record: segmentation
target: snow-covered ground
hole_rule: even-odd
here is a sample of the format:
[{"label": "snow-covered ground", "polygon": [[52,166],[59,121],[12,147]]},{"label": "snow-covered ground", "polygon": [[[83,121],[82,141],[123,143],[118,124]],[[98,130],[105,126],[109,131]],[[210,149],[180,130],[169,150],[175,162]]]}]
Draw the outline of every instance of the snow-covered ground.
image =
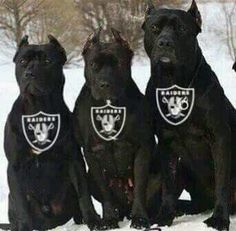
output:
[{"label": "snow-covered ground", "polygon": [[[217,36],[213,29],[224,30],[224,18],[221,13],[221,8],[220,4],[214,3],[210,3],[205,5],[200,5],[200,10],[203,17],[203,33],[199,35],[200,44],[207,61],[211,64],[212,68],[217,74],[226,94],[235,107],[236,105],[236,74],[232,70],[232,66],[233,62],[227,54],[227,50],[221,36]],[[18,94],[18,89],[14,75],[14,66],[8,58],[2,65],[0,62],[0,146],[0,223],[7,222],[7,198],[8,190],[6,176],[6,170],[7,162],[3,150],[3,131],[5,122],[12,105]],[[83,71],[82,67],[77,69],[73,69],[65,70],[66,79],[65,92],[65,100],[72,111],[74,103],[84,82]],[[189,231],[190,229],[193,231],[211,231],[201,222],[210,216],[210,213],[193,216],[184,216],[176,219],[172,227],[168,228],[166,227],[162,230],[173,231]],[[140,89],[144,92],[149,77],[150,69],[147,58],[142,61],[134,62],[133,69],[133,76]],[[79,230],[84,231],[89,230],[84,226],[76,226],[70,222],[63,227],[59,227],[55,230],[61,230],[70,231]],[[130,230],[128,220],[120,223],[123,231]],[[236,230],[236,217],[231,217],[231,231]],[[98,213],[101,213],[101,208],[99,204],[95,202]],[[184,193],[182,198],[187,198],[188,194]]]}]

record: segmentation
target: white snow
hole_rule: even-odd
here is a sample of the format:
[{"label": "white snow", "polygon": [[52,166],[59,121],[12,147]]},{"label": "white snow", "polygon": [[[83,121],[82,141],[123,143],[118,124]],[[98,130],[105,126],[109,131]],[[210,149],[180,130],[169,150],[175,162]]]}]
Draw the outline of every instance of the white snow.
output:
[{"label": "white snow", "polygon": [[[217,74],[226,94],[235,107],[236,105],[236,73],[232,72],[233,59],[232,61],[226,51],[225,41],[222,41],[222,37],[217,35],[214,31],[215,29],[224,31],[224,18],[221,13],[221,7],[219,3],[209,3],[207,4],[201,4],[200,8],[203,18],[203,32],[199,37],[201,46],[204,54],[208,62],[211,64],[212,68]],[[3,149],[3,135],[4,125],[8,114],[11,109],[12,105],[18,94],[18,89],[14,74],[14,66],[8,58],[6,63],[4,59],[4,64],[0,64],[0,97],[1,101],[0,118],[0,223],[8,222],[7,213],[7,201],[8,189],[6,175],[7,160],[6,161]],[[77,97],[84,82],[83,72],[83,68],[73,69],[65,70],[66,79],[65,92],[65,100],[72,111]],[[173,226],[169,228],[164,226],[163,230],[172,231],[208,231],[213,230],[206,227],[202,221],[209,217],[212,213],[208,213],[192,216],[185,216],[175,219]],[[145,57],[143,62],[138,61],[134,62],[133,69],[133,77],[143,93],[150,75],[150,69],[148,61]],[[77,230],[86,231],[88,230],[86,226],[80,226],[74,225],[72,221],[62,227],[59,227],[54,230],[67,231],[73,231]],[[130,223],[128,220],[120,223],[123,231],[130,230],[129,227]],[[231,231],[236,230],[236,216],[231,217]],[[96,208],[100,214],[101,212],[101,206],[95,201]],[[189,195],[184,191],[182,198],[189,199]]]}]

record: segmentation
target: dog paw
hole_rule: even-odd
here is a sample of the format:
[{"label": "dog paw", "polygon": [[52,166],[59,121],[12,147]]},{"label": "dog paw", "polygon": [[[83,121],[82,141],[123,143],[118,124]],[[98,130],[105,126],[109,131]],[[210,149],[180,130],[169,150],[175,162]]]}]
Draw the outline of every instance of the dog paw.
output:
[{"label": "dog paw", "polygon": [[96,221],[89,222],[87,225],[90,231],[95,231],[103,229],[102,228],[101,222],[94,220]]},{"label": "dog paw", "polygon": [[140,217],[135,217],[132,219],[131,228],[140,229],[149,228],[150,226],[148,219]]},{"label": "dog paw", "polygon": [[79,225],[83,224],[83,220],[82,217],[74,217],[73,219],[75,223],[75,224]]},{"label": "dog paw", "polygon": [[95,214],[94,214],[90,216],[87,222],[87,226],[89,227],[90,231],[92,231],[101,230],[102,228],[102,221],[99,215]]},{"label": "dog paw", "polygon": [[76,224],[86,224],[91,231],[100,230],[102,225],[102,221],[99,215],[94,211],[90,211],[87,215],[82,218],[80,215],[78,215],[74,217],[74,222],[75,220]]},{"label": "dog paw", "polygon": [[32,231],[33,229],[31,225],[26,223],[19,223],[18,227],[18,231]]},{"label": "dog paw", "polygon": [[211,217],[203,222],[209,227],[211,227],[217,230],[221,231],[226,230],[228,231],[229,229],[229,224],[230,224],[229,220],[224,219],[220,217]]},{"label": "dog paw", "polygon": [[175,217],[175,212],[172,212],[168,209],[161,209],[156,219],[156,220],[155,224],[156,223],[160,226],[171,226]]},{"label": "dog paw", "polygon": [[118,229],[119,227],[117,219],[111,219],[107,220],[109,219],[104,219],[102,222],[101,230],[107,230],[114,229]]}]

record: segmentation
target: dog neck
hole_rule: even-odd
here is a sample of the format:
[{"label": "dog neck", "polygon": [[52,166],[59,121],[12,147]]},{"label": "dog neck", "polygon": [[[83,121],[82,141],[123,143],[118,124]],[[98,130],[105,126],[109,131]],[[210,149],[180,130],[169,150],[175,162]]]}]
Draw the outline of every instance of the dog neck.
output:
[{"label": "dog neck", "polygon": [[127,94],[122,94],[122,95],[116,98],[106,98],[108,99],[103,98],[99,99],[95,99],[92,95],[90,89],[89,90],[89,96],[91,104],[94,105],[101,106],[108,103],[109,101],[112,105],[119,106],[123,106],[127,103],[127,99],[128,99],[126,95]]},{"label": "dog neck", "polygon": [[63,110],[66,106],[64,101],[63,94],[61,90],[57,91],[54,91],[49,94],[43,95],[36,95],[28,94],[26,93],[22,94],[18,97],[17,104],[21,105],[22,112],[28,114],[35,113],[39,111],[50,112],[61,110]]},{"label": "dog neck", "polygon": [[151,73],[151,77],[152,81],[156,87],[169,87],[175,85],[181,86],[186,88],[192,86],[194,83],[194,79],[198,77],[197,76],[201,67],[201,66],[205,61],[205,60],[202,54],[200,47],[197,46],[196,52],[194,57],[190,62],[190,63],[183,65],[175,65],[165,66],[159,63],[158,65],[154,66],[152,64]]},{"label": "dog neck", "polygon": [[[118,105],[121,104],[123,104],[128,101],[133,100],[137,101],[137,100],[141,99],[143,95],[142,94],[130,74],[126,83],[125,90],[120,96],[115,99],[111,99],[111,102]],[[91,91],[91,86],[90,86],[87,81],[81,92],[82,95],[84,93],[82,92],[87,92],[88,95],[93,103],[98,104],[103,104],[108,99],[99,99],[99,100],[94,98]]]}]

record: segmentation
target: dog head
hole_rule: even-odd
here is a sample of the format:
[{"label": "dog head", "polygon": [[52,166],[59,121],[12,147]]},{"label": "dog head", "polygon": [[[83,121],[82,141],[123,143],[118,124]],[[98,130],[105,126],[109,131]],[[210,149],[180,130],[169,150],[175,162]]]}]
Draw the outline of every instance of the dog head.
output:
[{"label": "dog head", "polygon": [[187,65],[192,58],[194,53],[196,52],[197,40],[197,36],[201,31],[201,25],[202,23],[201,16],[198,10],[195,0],[193,0],[192,4],[189,10],[186,12],[182,10],[169,9],[155,8],[151,1],[149,0],[148,7],[147,6],[145,21],[143,25],[143,29],[145,32],[144,45],[145,43],[145,49],[152,62],[152,65],[162,64],[165,65]]},{"label": "dog head", "polygon": [[42,45],[32,45],[28,43],[28,36],[25,36],[21,41],[18,47],[14,60],[16,67],[15,71],[18,84],[19,85],[21,94],[42,95],[46,95],[50,94],[53,90],[62,90],[64,83],[63,66],[66,61],[66,53],[64,49],[60,44],[53,36],[49,35],[49,43]]},{"label": "dog head", "polygon": [[233,70],[235,70],[236,72],[236,61],[233,66]]},{"label": "dog head", "polygon": [[133,55],[133,53],[128,44],[121,36],[119,32],[115,29],[111,29],[114,39],[115,40],[109,43],[105,43],[100,41],[100,35],[101,29],[99,29],[89,37],[86,43],[83,51],[83,55],[85,62],[85,74],[86,82],[90,89],[93,97],[97,100],[117,99],[119,97],[125,92],[126,81],[127,82],[131,75],[131,62]]}]

